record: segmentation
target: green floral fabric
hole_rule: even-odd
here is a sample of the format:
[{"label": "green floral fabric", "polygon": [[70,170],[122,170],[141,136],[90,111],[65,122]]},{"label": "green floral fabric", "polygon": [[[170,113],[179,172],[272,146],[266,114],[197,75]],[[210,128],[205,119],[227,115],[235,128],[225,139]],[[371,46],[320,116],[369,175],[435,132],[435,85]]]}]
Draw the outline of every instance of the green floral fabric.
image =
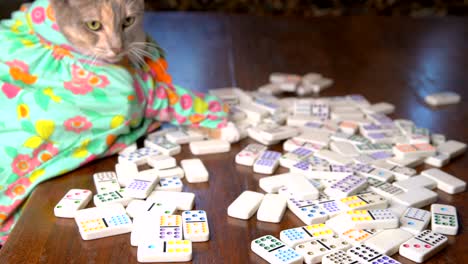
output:
[{"label": "green floral fabric", "polygon": [[39,0],[15,13],[11,19],[0,22],[0,136],[0,234],[0,244],[5,241],[19,214],[18,208],[24,200],[39,183],[75,169],[93,160],[116,153],[152,130],[156,121],[165,121],[180,125],[201,126],[211,128],[221,128],[227,123],[227,108],[215,97],[197,93],[172,85],[166,70],[167,66],[162,54],[155,50],[145,67],[134,66],[128,69],[121,66],[92,61],[87,57],[75,51],[60,32],[48,0]]}]

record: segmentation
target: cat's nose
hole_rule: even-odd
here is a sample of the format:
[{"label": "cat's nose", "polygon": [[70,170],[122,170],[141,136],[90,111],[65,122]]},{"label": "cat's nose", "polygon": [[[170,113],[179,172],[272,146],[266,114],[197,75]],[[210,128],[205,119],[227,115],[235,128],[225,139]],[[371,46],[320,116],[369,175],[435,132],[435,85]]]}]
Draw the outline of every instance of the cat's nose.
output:
[{"label": "cat's nose", "polygon": [[123,48],[121,47],[113,47],[112,46],[111,51],[116,55],[120,54],[123,50]]}]

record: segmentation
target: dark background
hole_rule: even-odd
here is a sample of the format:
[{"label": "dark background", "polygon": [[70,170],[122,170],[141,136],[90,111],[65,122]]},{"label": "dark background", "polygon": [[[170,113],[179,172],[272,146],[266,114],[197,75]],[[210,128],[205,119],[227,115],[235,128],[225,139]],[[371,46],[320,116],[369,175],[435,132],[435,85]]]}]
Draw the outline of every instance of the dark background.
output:
[{"label": "dark background", "polygon": [[[258,15],[289,16],[307,17],[316,16],[368,15],[401,16],[423,17],[432,16],[463,16],[468,15],[468,0],[146,0],[147,10],[155,11],[159,10],[170,11],[204,11],[234,13],[246,13]],[[18,8],[21,3],[32,2],[25,0],[0,0],[0,18],[9,17],[10,13]]]}]

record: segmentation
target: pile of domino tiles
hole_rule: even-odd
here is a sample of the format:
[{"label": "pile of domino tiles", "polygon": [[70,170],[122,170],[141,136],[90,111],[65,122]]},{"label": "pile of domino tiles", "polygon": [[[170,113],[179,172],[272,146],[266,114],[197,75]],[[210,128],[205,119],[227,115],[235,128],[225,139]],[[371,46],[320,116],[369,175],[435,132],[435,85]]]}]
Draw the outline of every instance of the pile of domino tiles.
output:
[{"label": "pile of domino tiles", "polygon": [[[393,120],[386,115],[394,112],[394,106],[386,102],[371,104],[361,95],[323,98],[278,98],[274,95],[283,92],[294,92],[293,87],[299,89],[303,82],[299,75],[273,74],[270,78],[272,83],[252,93],[247,93],[239,89],[222,89],[211,92],[230,104],[232,109],[231,118],[237,125],[244,137],[250,137],[259,143],[249,145],[236,156],[236,164],[252,167],[252,172],[273,175],[278,166],[289,168],[289,173],[263,177],[259,181],[259,186],[266,194],[246,190],[235,199],[227,210],[228,215],[235,218],[247,220],[256,213],[257,221],[279,223],[287,208],[302,221],[305,225],[281,231],[279,235],[268,235],[251,241],[251,250],[270,263],[399,263],[389,256],[397,253],[410,260],[421,263],[447,246],[447,235],[457,235],[458,227],[456,208],[449,205],[437,204],[436,188],[450,194],[457,194],[466,190],[465,182],[436,168],[426,170],[418,174],[414,167],[424,163],[436,167],[441,167],[466,150],[466,144],[453,140],[447,140],[443,134],[431,134],[429,130],[418,126],[413,121],[401,119]],[[268,150],[268,145],[283,143],[284,153]],[[286,82],[285,87],[278,84],[282,79]],[[430,211],[419,209],[430,205]]]},{"label": "pile of domino tiles", "polygon": [[[353,95],[338,97],[309,99],[301,98],[279,98],[274,95],[283,92],[295,92],[299,95],[317,93],[331,85],[333,81],[314,73],[303,76],[272,74],[271,83],[254,92],[248,92],[235,88],[210,90],[231,106],[230,119],[238,128],[242,138],[248,137],[258,142],[250,145],[236,156],[236,163],[246,166],[252,166],[255,173],[273,174],[278,166],[289,168],[290,173],[265,177],[258,184],[267,194],[245,191],[228,207],[228,215],[247,220],[256,213],[259,221],[280,222],[287,206],[306,226],[281,231],[279,239],[271,235],[252,241],[252,250],[271,263],[337,263],[348,258],[353,260],[367,252],[380,261],[391,260],[388,256],[398,251],[399,244],[384,245],[381,250],[377,243],[406,240],[415,235],[437,237],[431,246],[436,249],[423,253],[425,259],[447,244],[444,237],[422,229],[427,227],[431,213],[420,208],[435,202],[438,195],[429,189],[438,188],[451,194],[465,190],[465,183],[436,169],[426,171],[419,175],[411,168],[423,162],[439,167],[466,150],[465,144],[452,140],[446,141],[442,134],[432,134],[408,120],[392,120],[385,115],[394,111],[390,103],[369,104],[363,96]],[[194,193],[182,192],[184,182],[189,184],[209,181],[209,172],[199,159],[177,161],[173,156],[181,152],[181,145],[187,144],[194,155],[229,152],[229,142],[209,138],[199,130],[179,127],[171,127],[148,135],[143,149],[132,145],[121,153],[115,171],[96,173],[93,177],[97,192],[94,196],[90,190],[71,189],[53,210],[57,217],[74,218],[83,240],[91,240],[130,232],[131,246],[138,246],[138,262],[166,262],[192,260],[192,242],[202,242],[210,240],[207,212],[194,209]],[[449,220],[437,212],[452,213],[453,207],[433,205],[433,231],[449,234],[434,227],[434,222],[456,230],[456,217]],[[284,153],[269,151],[267,146],[283,143]],[[407,256],[420,256],[409,246]],[[84,209],[92,198],[96,207]],[[145,163],[153,169],[139,170]],[[373,263],[363,260],[358,258],[359,263]],[[364,221],[370,217],[380,221]],[[323,247],[310,247],[317,244]]]}]

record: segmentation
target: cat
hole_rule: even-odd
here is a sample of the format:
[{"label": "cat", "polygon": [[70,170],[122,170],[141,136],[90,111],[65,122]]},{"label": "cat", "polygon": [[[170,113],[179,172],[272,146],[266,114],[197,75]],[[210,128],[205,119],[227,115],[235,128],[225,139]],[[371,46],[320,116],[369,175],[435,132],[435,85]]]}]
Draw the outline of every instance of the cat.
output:
[{"label": "cat", "polygon": [[173,85],[167,70],[167,63],[163,49],[146,35],[143,29],[144,0],[35,0],[31,5],[25,6],[13,14],[11,19],[0,21],[0,110],[0,188],[0,244],[5,241],[13,226],[21,204],[39,183],[70,171],[99,158],[115,154],[151,131],[163,120],[179,125],[188,125],[201,129],[215,137],[233,142],[239,140],[239,133],[234,125],[228,121],[228,108],[216,97],[195,92]]}]

